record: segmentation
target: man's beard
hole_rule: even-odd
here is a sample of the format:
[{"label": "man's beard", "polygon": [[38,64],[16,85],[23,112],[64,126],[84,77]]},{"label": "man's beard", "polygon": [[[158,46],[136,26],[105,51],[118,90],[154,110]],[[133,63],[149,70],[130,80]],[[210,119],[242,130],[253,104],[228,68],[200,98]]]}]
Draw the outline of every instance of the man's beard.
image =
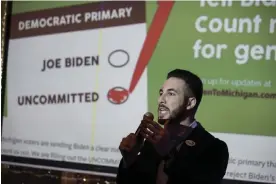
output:
[{"label": "man's beard", "polygon": [[[168,120],[170,124],[179,123],[184,118],[186,113],[185,112],[185,104],[183,104],[183,105],[172,111],[170,109],[163,105],[160,105],[158,109],[158,123],[161,123],[159,124],[164,125]],[[160,113],[160,107],[164,109],[165,112],[162,113],[162,110]]]}]

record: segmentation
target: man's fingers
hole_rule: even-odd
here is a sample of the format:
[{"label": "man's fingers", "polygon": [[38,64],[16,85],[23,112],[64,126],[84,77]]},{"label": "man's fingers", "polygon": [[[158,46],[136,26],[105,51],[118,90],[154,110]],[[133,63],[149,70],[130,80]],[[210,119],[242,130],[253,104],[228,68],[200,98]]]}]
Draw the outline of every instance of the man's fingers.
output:
[{"label": "man's fingers", "polygon": [[152,124],[158,131],[159,129],[159,131],[163,129],[158,123],[154,123]]},{"label": "man's fingers", "polygon": [[149,120],[142,120],[142,123],[145,124],[153,126],[155,129],[159,130],[163,129],[162,128],[157,122]]},{"label": "man's fingers", "polygon": [[141,127],[141,132],[145,134],[145,135],[152,136],[153,136],[155,132],[154,132],[150,129],[146,128],[148,127],[143,127],[142,129]]},{"label": "man's fingers", "polygon": [[155,127],[151,124],[147,124],[147,128],[155,134],[157,134],[161,131]]},{"label": "man's fingers", "polygon": [[142,136],[144,138],[150,142],[153,143],[155,143],[155,141],[152,137],[151,135],[150,137],[150,135],[143,132],[140,132],[140,133]]},{"label": "man's fingers", "polygon": [[[153,122],[143,121],[142,126],[141,128],[144,129],[148,129],[152,132],[156,134],[158,134],[159,133],[161,129],[160,129],[154,125],[155,123],[154,122],[152,123]],[[157,126],[159,126],[158,124]]]},{"label": "man's fingers", "polygon": [[133,139],[135,139],[136,135],[133,133],[131,133],[127,136]]},{"label": "man's fingers", "polygon": [[144,138],[150,142],[155,144],[158,140],[158,134],[156,134],[147,129],[142,129],[142,131],[140,133],[142,136]]},{"label": "man's fingers", "polygon": [[132,145],[130,142],[126,141],[122,142],[121,145],[123,145],[125,147],[131,147]]},{"label": "man's fingers", "polygon": [[125,150],[129,151],[130,150],[134,147],[134,144],[129,142],[126,140],[124,141],[122,141],[119,148]]},{"label": "man's fingers", "polygon": [[120,145],[119,149],[124,151],[128,151],[128,153],[131,149],[131,148],[124,145]]}]

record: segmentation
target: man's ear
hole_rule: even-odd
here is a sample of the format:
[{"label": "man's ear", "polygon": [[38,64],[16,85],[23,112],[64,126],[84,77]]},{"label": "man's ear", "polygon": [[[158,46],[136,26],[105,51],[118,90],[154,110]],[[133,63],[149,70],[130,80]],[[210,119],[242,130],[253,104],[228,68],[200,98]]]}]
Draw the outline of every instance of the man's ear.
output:
[{"label": "man's ear", "polygon": [[191,110],[196,106],[197,102],[196,98],[194,97],[189,97],[187,103],[186,108],[187,110]]}]

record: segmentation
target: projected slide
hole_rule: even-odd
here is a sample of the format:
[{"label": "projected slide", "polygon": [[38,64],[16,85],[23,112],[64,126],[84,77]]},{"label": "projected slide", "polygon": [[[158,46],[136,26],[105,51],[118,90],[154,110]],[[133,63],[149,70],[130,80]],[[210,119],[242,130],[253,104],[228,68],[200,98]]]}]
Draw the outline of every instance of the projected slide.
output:
[{"label": "projected slide", "polygon": [[3,125],[2,148],[2,154],[32,158],[52,160],[117,167],[121,158],[118,147],[123,135],[134,130],[139,125],[141,117],[147,110],[147,84],[146,75],[143,75],[135,91],[128,97],[127,89],[146,35],[145,10],[145,3],[139,2],[118,3],[114,2],[107,2],[103,3],[95,3],[20,14],[14,15],[12,19],[11,36],[9,44],[7,80],[7,115]]},{"label": "projected slide", "polygon": [[177,68],[191,70],[200,76],[204,84],[204,96],[196,118],[208,130],[228,144],[230,155],[229,164],[224,180],[269,183],[276,183],[276,43],[276,1],[227,1],[217,2],[201,0],[192,2],[112,2],[14,2],[8,53],[8,59],[5,109],[2,128],[2,159],[8,163],[76,170],[80,172],[96,172],[104,175],[115,174],[121,157],[118,148],[121,139],[128,134],[135,131],[144,113],[148,111],[153,112],[156,118],[158,92],[168,71]]}]

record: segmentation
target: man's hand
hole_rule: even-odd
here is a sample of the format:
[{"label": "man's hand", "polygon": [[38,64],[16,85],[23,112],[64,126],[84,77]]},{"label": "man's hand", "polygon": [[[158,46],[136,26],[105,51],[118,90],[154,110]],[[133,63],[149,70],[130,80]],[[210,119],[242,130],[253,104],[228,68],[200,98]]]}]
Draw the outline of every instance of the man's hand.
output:
[{"label": "man's hand", "polygon": [[149,120],[143,120],[142,119],[141,130],[140,134],[147,140],[153,144],[156,150],[159,154],[161,156],[168,154],[171,148],[170,141],[170,136],[168,131],[160,126],[159,124],[153,121]]},{"label": "man's hand", "polygon": [[119,149],[120,150],[122,155],[124,159],[124,161],[126,165],[127,166],[131,165],[135,160],[137,155],[139,152],[143,143],[143,139],[141,138],[136,137],[136,135],[132,133],[125,137],[123,138],[120,144]]},{"label": "man's hand", "polygon": [[129,152],[131,152],[134,147],[135,147],[136,143],[136,138],[135,134],[132,133],[130,134],[126,137],[123,138],[120,144],[119,149],[122,150]]}]

